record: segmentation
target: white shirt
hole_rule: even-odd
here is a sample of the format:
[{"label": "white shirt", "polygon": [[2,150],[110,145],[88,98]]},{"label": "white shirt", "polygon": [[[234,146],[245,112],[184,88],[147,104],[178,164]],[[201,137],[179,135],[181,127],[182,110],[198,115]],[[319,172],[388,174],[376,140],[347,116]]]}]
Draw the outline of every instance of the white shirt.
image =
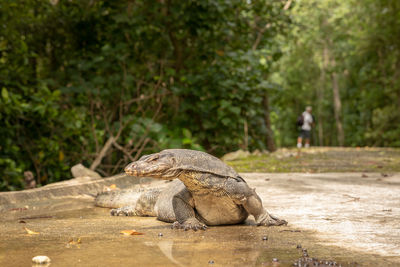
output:
[{"label": "white shirt", "polygon": [[311,124],[313,123],[313,119],[311,114],[309,112],[305,111],[302,113],[303,117],[303,124],[301,128],[302,128],[302,130],[310,131],[311,129]]}]

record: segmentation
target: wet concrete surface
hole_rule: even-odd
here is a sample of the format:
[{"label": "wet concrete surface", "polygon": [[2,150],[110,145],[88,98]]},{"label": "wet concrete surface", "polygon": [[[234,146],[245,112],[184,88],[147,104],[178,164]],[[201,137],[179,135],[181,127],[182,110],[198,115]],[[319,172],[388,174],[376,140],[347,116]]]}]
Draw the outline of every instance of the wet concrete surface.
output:
[{"label": "wet concrete surface", "polygon": [[[171,229],[169,224],[158,221],[154,218],[132,217],[110,217],[108,209],[93,207],[92,199],[82,198],[58,199],[50,200],[51,205],[40,203],[32,203],[28,206],[2,212],[0,220],[0,266],[30,266],[32,257],[39,255],[47,255],[52,261],[51,266],[249,266],[293,266],[304,254],[303,248],[307,250],[308,257],[348,266],[400,266],[400,176],[395,174],[384,177],[377,173],[362,177],[360,173],[295,174],[280,174],[257,173],[243,175],[250,185],[256,188],[268,210],[273,214],[289,221],[289,225],[281,227],[256,227],[251,217],[243,225],[211,227],[205,231],[194,232]],[[144,235],[123,236],[119,231],[133,229]],[[39,233],[34,235],[28,235],[24,227]]]}]

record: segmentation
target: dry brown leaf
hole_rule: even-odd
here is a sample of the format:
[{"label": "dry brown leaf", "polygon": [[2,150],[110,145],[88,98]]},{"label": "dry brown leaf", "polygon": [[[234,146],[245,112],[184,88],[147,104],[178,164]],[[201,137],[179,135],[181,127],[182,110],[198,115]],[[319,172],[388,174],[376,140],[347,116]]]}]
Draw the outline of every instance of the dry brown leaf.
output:
[{"label": "dry brown leaf", "polygon": [[138,232],[135,230],[124,230],[120,232],[121,234],[126,235],[143,235],[143,233]]},{"label": "dry brown leaf", "polygon": [[111,186],[104,186],[103,188],[103,192],[107,192],[115,190],[116,190],[120,189],[114,184],[109,185]]},{"label": "dry brown leaf", "polygon": [[75,240],[74,242],[73,238],[71,238],[68,242],[68,244],[73,245],[81,244],[81,238],[79,237],[76,242]]},{"label": "dry brown leaf", "polygon": [[38,232],[36,232],[29,229],[25,227],[24,228],[28,234],[33,235],[41,234]]}]

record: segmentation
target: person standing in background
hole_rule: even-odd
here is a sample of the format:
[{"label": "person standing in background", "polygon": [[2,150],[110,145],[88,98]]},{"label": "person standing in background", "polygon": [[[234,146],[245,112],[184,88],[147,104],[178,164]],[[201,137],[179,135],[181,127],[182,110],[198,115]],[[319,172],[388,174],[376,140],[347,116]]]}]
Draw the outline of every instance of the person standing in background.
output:
[{"label": "person standing in background", "polygon": [[310,145],[311,130],[315,123],[314,124],[314,119],[311,113],[312,111],[312,107],[307,105],[306,109],[299,118],[298,121],[298,125],[301,126],[299,135],[297,141],[297,147],[300,151],[302,144],[303,138],[305,141],[305,148],[308,148]]}]

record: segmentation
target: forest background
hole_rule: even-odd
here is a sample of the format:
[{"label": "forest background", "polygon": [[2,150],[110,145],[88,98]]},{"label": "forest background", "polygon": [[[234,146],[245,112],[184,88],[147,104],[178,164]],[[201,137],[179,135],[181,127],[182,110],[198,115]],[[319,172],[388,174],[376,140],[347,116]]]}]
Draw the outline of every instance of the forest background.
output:
[{"label": "forest background", "polygon": [[307,105],[312,105],[317,123],[313,133],[313,146],[400,146],[400,0],[247,0],[134,1],[68,0],[19,0],[0,2],[0,191],[22,189],[24,171],[31,171],[39,185],[70,178],[70,167],[80,162],[106,176],[119,173],[124,165],[144,154],[167,148],[186,148],[203,150],[218,156],[237,149],[274,151],[278,147],[295,146],[297,136],[296,119]]}]

